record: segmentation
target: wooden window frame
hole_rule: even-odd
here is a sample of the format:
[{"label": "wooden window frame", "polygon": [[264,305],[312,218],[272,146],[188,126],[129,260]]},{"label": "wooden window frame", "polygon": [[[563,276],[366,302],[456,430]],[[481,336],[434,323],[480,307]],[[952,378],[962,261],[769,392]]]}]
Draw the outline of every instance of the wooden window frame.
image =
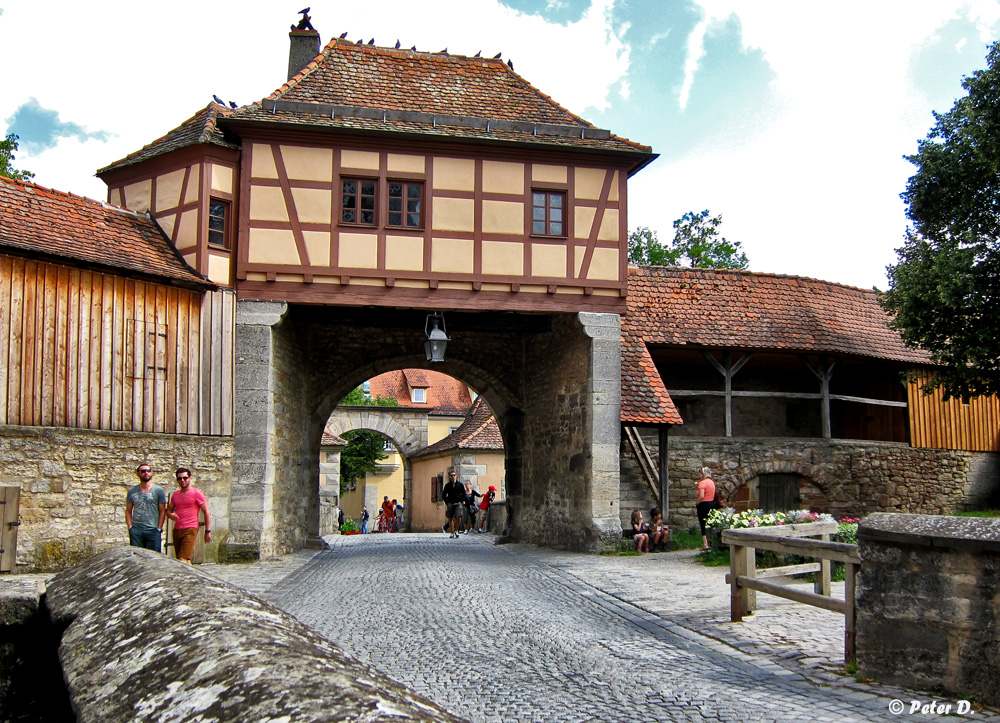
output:
[{"label": "wooden window frame", "polygon": [[[232,250],[232,205],[231,201],[215,197],[210,197],[209,201],[208,218],[208,245],[213,248],[228,250]],[[222,229],[213,228],[213,220],[221,218],[222,224]],[[221,217],[213,213],[213,206],[218,206],[223,209],[223,213]],[[213,241],[213,234],[221,234],[222,239],[221,243]]]},{"label": "wooden window frame", "polygon": [[[530,191],[532,195],[531,232],[531,236],[535,237],[558,238],[568,238],[567,221],[567,195],[566,191],[541,188],[534,188]],[[556,208],[551,202],[552,197],[557,197],[561,200],[558,208],[562,219],[554,220],[551,212]],[[544,219],[535,219],[536,209],[544,209]],[[544,205],[535,204],[538,194],[544,196]],[[558,233],[552,231],[553,223],[559,223],[561,227]],[[537,231],[535,225],[540,222],[544,225],[544,231]]]},{"label": "wooden window frame", "polygon": [[[424,226],[426,198],[425,185],[424,180],[400,179],[388,179],[385,197],[385,224],[387,228],[407,230],[423,230]],[[402,202],[400,210],[392,210],[393,199],[398,197],[391,195],[392,186],[398,183],[401,187],[401,193],[399,197]],[[409,205],[413,198],[410,194],[410,188],[419,189],[419,195],[416,199],[418,206],[416,211],[409,210]],[[392,223],[393,214],[400,214],[400,223]],[[412,214],[416,214],[416,224],[409,223]]]},{"label": "wooden window frame", "polygon": [[[380,183],[378,178],[359,176],[341,176],[339,182],[339,221],[340,225],[365,228],[378,228],[380,219],[379,197]],[[361,193],[361,187],[362,183],[372,183],[374,188],[372,195],[373,199],[372,218],[371,223],[361,221],[361,213],[365,210],[361,208],[361,199],[368,194]],[[352,195],[356,200],[356,206],[352,209],[346,208],[344,202],[345,196],[349,195],[344,191],[344,185],[350,182],[357,184],[357,190]],[[354,221],[345,220],[344,216],[345,210],[353,210],[356,216]]]}]

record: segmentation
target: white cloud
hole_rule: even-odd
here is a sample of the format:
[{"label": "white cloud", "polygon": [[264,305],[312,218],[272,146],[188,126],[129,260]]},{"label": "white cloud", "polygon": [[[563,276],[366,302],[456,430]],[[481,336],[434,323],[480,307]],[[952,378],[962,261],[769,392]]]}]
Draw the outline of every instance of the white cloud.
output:
[{"label": "white cloud", "polygon": [[[932,122],[926,102],[910,83],[909,63],[915,49],[947,21],[967,11],[967,4],[842,3],[834,7],[794,1],[752,4],[715,0],[703,3],[705,18],[690,40],[686,76],[697,82],[698,50],[713,21],[735,13],[743,28],[743,47],[759,49],[774,74],[771,90],[780,98],[769,124],[748,141],[739,136],[713,139],[674,162],[661,162],[637,175],[630,184],[630,227],[648,225],[669,236],[672,221],[687,211],[705,208],[724,215],[723,234],[746,245],[752,269],[818,277],[866,287],[885,286],[884,266],[894,260],[906,224],[900,194],[913,167],[901,157],[913,150]],[[977,17],[989,17],[982,7]]]},{"label": "white cloud", "polygon": [[[8,56],[22,59],[21,70],[6,75],[0,102],[0,124],[32,96],[45,108],[58,112],[61,120],[92,130],[118,134],[105,144],[90,142],[60,147],[33,155],[20,150],[18,166],[32,171],[40,184],[102,198],[106,195],[104,184],[91,176],[95,170],[121,158],[166,133],[209,103],[213,94],[242,104],[265,97],[285,80],[288,54],[287,28],[298,19],[295,14],[270,2],[177,0],[170,5],[106,0],[90,5],[68,0],[49,0],[44,28],[37,28],[37,8],[26,3],[15,5],[0,17],[0,45]],[[603,110],[629,87],[623,83],[629,67],[629,49],[622,39],[624,28],[611,25],[613,0],[594,0],[578,21],[563,25],[512,10],[495,0],[438,0],[432,7],[407,0],[313,7],[312,20],[325,42],[348,29],[351,39],[375,37],[377,44],[392,46],[398,37],[404,46],[433,52],[448,47],[451,53],[493,55],[499,51],[512,60],[517,72],[564,107],[585,117],[588,108]]]}]

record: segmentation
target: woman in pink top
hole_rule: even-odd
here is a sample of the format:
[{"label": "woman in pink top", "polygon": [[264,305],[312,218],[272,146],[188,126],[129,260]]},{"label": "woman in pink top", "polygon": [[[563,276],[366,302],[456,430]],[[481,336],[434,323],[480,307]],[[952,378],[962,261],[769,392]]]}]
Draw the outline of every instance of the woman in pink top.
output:
[{"label": "woman in pink top", "polygon": [[706,520],[710,512],[716,507],[715,500],[716,486],[714,482],[711,478],[711,470],[704,466],[701,470],[701,480],[696,484],[697,496],[697,504],[696,508],[703,541],[703,545],[702,550],[705,551],[709,549],[706,531]]}]

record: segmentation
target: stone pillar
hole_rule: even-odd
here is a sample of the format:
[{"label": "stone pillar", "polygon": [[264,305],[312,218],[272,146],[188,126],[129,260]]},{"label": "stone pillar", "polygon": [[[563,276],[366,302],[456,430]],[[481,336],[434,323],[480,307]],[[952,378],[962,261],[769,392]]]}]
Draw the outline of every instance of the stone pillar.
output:
[{"label": "stone pillar", "polygon": [[591,339],[589,374],[589,391],[591,411],[591,422],[589,432],[589,443],[592,450],[592,465],[590,471],[590,508],[593,524],[601,538],[618,540],[621,536],[619,503],[620,499],[619,458],[621,426],[621,341],[620,318],[617,314],[579,313],[578,318],[586,335]]},{"label": "stone pillar", "polygon": [[588,551],[606,546],[611,538],[620,539],[619,505],[620,377],[620,318],[613,314],[580,313],[553,318],[551,331],[526,343],[523,366],[524,398],[523,430],[509,414],[505,421],[507,432],[507,500],[511,539]]},{"label": "stone pillar", "polygon": [[288,309],[287,303],[240,300],[237,304],[236,361],[235,377],[236,399],[234,475],[232,487],[230,534],[227,555],[230,559],[267,557],[274,554],[274,544],[275,424],[276,388],[274,335]]}]

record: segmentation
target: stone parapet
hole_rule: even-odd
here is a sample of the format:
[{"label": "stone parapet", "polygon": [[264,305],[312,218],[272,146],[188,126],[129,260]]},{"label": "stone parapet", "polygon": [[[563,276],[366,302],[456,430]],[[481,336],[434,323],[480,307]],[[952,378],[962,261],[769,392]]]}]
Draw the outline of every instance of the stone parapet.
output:
[{"label": "stone parapet", "polygon": [[1000,520],[990,519],[878,513],[862,519],[858,532],[859,553],[862,561],[856,596],[857,661],[860,673],[877,681],[919,689],[938,689],[990,705],[1000,704],[1000,609],[995,605],[1000,596]]},{"label": "stone parapet", "polygon": [[65,629],[58,652],[73,708],[80,723],[141,720],[211,720],[217,723],[253,721],[393,721],[458,723],[460,719],[366,665],[346,656],[341,650],[287,614],[244,591],[199,570],[145,550],[124,548],[106,552],[55,576],[48,584],[47,605],[54,624]]}]

